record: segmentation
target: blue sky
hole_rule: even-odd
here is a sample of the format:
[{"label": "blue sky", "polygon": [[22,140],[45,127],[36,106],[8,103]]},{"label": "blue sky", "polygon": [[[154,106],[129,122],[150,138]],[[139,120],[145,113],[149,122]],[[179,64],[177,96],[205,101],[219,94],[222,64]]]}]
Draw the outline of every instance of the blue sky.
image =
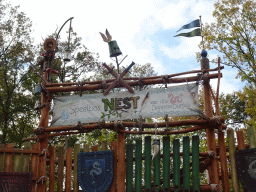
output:
[{"label": "blue sky", "polygon": [[[111,60],[109,56],[108,45],[102,39],[99,32],[105,33],[106,27],[112,36],[112,40],[116,40],[124,56],[128,55],[122,65],[128,65],[133,61],[140,64],[151,63],[158,75],[170,74],[199,69],[200,65],[196,60],[196,52],[200,51],[197,45],[201,42],[201,37],[185,38],[187,37],[173,37],[177,34],[176,32],[180,27],[202,16],[202,22],[210,23],[214,21],[212,14],[214,7],[214,1],[210,0],[174,0],[170,1],[164,0],[131,0],[127,1],[119,0],[76,0],[70,1],[62,0],[45,0],[40,2],[31,0],[11,0],[11,5],[20,5],[20,11],[24,11],[33,23],[33,36],[36,43],[40,43],[47,35],[52,33],[65,22],[68,18],[73,17],[72,26],[79,36],[83,38],[83,42],[91,52],[99,53],[101,61],[109,63]],[[235,79],[236,74],[236,70],[225,66],[225,68],[222,72],[224,77],[221,81],[220,92],[229,93],[239,90],[244,86],[239,79]],[[214,51],[208,51],[208,59],[218,58],[218,52]],[[68,23],[62,31],[60,35],[62,39],[67,38]],[[216,79],[212,83],[212,87],[216,90]],[[218,66],[211,63],[211,68]],[[180,32],[186,32],[189,30],[184,30]]]}]

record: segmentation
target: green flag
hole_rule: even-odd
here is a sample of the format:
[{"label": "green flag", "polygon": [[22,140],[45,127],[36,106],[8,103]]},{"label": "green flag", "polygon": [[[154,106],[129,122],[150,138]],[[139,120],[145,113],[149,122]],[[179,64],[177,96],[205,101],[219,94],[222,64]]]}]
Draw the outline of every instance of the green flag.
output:
[{"label": "green flag", "polygon": [[190,32],[186,33],[181,33],[173,37],[181,36],[190,37],[198,36],[201,36],[201,29],[199,28],[196,29]]}]

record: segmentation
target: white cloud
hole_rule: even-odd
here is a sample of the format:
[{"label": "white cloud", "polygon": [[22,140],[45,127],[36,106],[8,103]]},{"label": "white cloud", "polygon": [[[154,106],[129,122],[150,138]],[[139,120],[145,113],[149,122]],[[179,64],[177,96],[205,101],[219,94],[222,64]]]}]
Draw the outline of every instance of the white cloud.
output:
[{"label": "white cloud", "polygon": [[175,59],[182,59],[187,58],[193,56],[194,56],[195,59],[196,53],[197,52],[201,51],[200,50],[198,47],[198,45],[201,39],[200,37],[189,38],[181,37],[176,37],[178,38],[182,38],[181,43],[176,47],[170,48],[163,45],[160,46],[160,50],[164,52],[164,54],[170,58]]}]

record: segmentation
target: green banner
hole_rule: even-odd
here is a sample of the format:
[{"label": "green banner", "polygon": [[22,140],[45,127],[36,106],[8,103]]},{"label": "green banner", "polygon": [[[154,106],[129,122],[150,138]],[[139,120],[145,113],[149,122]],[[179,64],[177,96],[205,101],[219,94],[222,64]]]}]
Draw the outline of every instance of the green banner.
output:
[{"label": "green banner", "polygon": [[190,37],[198,36],[201,36],[201,32],[200,28],[198,28],[188,33],[181,33],[173,37],[181,36]]}]

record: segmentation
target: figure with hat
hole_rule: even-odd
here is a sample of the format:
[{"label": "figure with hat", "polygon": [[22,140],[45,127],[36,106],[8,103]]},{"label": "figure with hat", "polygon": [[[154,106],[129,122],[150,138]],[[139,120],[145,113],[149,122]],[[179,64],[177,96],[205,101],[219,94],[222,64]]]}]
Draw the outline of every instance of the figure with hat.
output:
[{"label": "figure with hat", "polygon": [[48,62],[47,63],[45,67],[45,71],[48,73],[58,74],[58,71],[52,69],[52,63],[54,56],[55,52],[54,49],[56,49],[56,44],[57,44],[55,39],[51,38],[50,39],[46,39],[44,43],[44,48],[46,52],[44,53],[42,53],[43,58],[44,56],[44,61]]}]

